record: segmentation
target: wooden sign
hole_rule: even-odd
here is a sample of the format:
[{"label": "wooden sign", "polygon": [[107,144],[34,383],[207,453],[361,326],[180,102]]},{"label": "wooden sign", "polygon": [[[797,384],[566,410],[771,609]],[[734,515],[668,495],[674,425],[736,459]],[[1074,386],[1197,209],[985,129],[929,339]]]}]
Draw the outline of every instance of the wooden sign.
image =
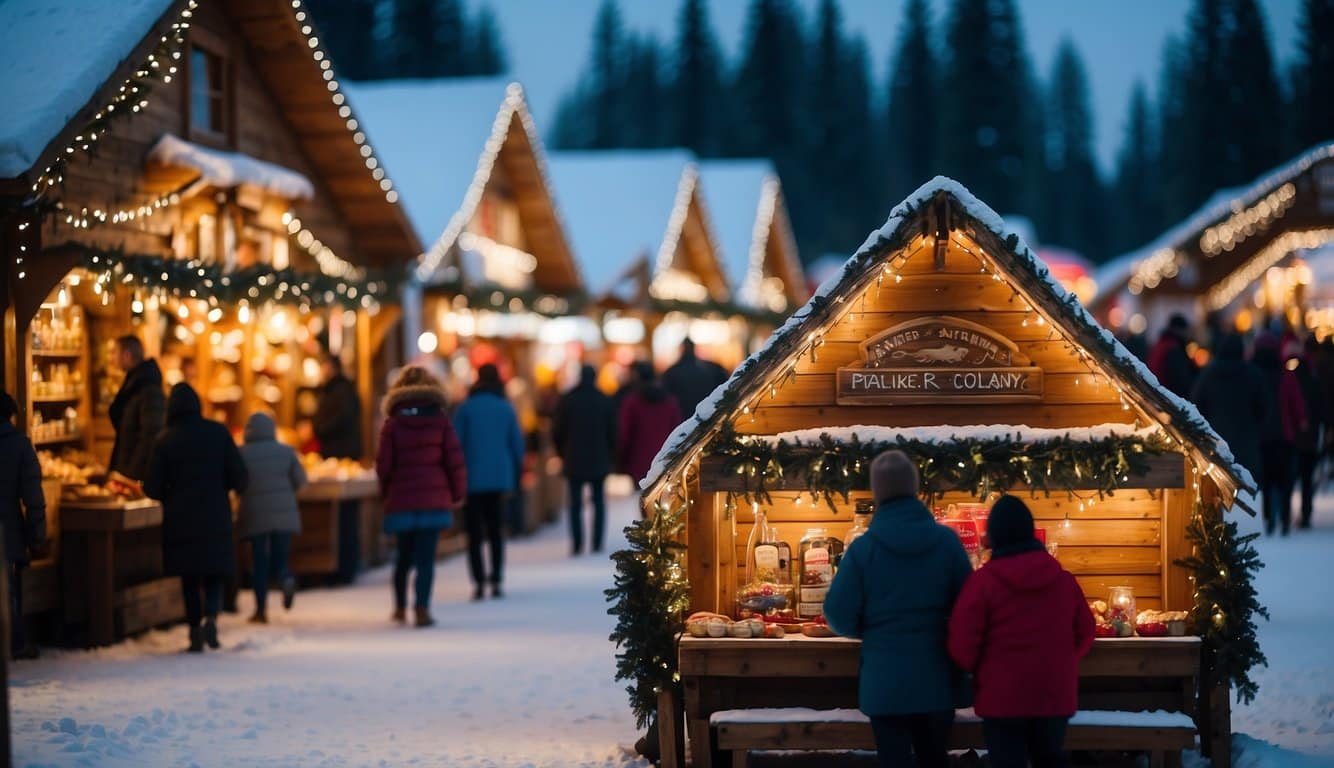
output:
[{"label": "wooden sign", "polygon": [[1043,383],[1042,370],[1032,365],[1012,341],[980,325],[949,315],[910,320],[883,331],[860,344],[861,365],[838,368],[836,402],[850,405],[892,405],[908,403],[998,403],[1041,400]]}]

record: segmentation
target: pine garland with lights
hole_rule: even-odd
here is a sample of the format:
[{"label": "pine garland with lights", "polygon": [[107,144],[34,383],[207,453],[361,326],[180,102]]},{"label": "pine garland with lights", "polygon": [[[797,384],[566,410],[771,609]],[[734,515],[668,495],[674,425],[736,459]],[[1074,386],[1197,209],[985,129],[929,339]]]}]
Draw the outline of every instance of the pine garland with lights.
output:
[{"label": "pine garland with lights", "polygon": [[546,317],[563,317],[579,314],[588,306],[588,295],[582,290],[557,295],[537,290],[514,290],[492,284],[468,285],[459,280],[430,282],[426,287],[432,292],[440,292],[465,298],[469,309],[502,312],[516,312],[522,309]]},{"label": "pine garland with lights", "polygon": [[846,443],[823,433],[817,442],[751,439],[739,436],[727,422],[707,449],[709,454],[725,457],[724,472],[742,476],[745,484],[744,498],[769,502],[769,486],[785,477],[801,477],[813,500],[822,499],[834,510],[836,498],[846,503],[852,490],[869,487],[869,466],[876,455],[891,448],[904,451],[918,466],[923,494],[934,496],[946,490],[965,490],[982,499],[993,491],[1002,492],[1025,485],[1035,494],[1088,488],[1092,479],[1099,498],[1116,490],[1130,476],[1146,472],[1148,457],[1171,451],[1163,438],[1134,435],[1112,436],[1090,441],[1064,437],[1026,442],[1010,436],[983,438],[957,437],[947,441],[927,441],[901,437],[888,441],[862,441],[855,434]]},{"label": "pine garland with lights", "polygon": [[1267,666],[1267,660],[1260,647],[1257,635],[1256,616],[1269,620],[1269,612],[1259,601],[1253,578],[1263,564],[1252,543],[1260,534],[1256,533],[1239,536],[1237,523],[1225,520],[1221,510],[1210,519],[1198,510],[1187,528],[1187,538],[1195,546],[1195,554],[1176,563],[1191,570],[1196,585],[1195,604],[1190,616],[1192,631],[1203,639],[1205,650],[1205,675],[1210,686],[1231,685],[1242,703],[1252,702],[1259,687],[1249,673],[1256,665]]},{"label": "pine garland with lights", "polygon": [[607,612],[617,618],[617,624],[609,638],[618,647],[616,680],[629,680],[627,690],[638,727],[645,727],[655,718],[659,691],[680,686],[676,652],[676,640],[683,628],[683,615],[689,604],[689,587],[681,566],[685,545],[679,542],[684,525],[685,504],[669,506],[659,503],[653,515],[633,523],[625,529],[629,547],[611,555],[616,567],[614,587],[603,592],[612,606]]},{"label": "pine garland with lights", "polygon": [[115,250],[109,251],[70,241],[59,249],[83,253],[82,266],[107,286],[124,285],[156,292],[164,292],[176,298],[206,300],[213,304],[248,302],[252,304],[279,303],[302,307],[341,306],[345,308],[371,308],[383,301],[392,301],[397,281],[388,273],[370,276],[358,281],[337,278],[321,273],[304,273],[289,269],[276,270],[264,265],[226,272],[219,265],[153,255],[134,255]]}]

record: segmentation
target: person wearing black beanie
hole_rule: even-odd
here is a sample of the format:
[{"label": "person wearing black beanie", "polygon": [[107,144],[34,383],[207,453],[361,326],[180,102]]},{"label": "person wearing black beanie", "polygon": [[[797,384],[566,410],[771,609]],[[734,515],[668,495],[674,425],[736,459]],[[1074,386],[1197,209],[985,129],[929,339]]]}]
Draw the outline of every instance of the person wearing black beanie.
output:
[{"label": "person wearing black beanie", "polygon": [[992,766],[1064,766],[1062,751],[1067,722],[1077,709],[1078,663],[1093,645],[1094,622],[1079,584],[1036,539],[1033,516],[1023,500],[1007,494],[995,502],[988,517],[987,530],[992,548],[992,559],[966,582],[950,617],[948,646],[951,657],[960,667],[974,673],[974,709],[983,720],[984,733]]}]

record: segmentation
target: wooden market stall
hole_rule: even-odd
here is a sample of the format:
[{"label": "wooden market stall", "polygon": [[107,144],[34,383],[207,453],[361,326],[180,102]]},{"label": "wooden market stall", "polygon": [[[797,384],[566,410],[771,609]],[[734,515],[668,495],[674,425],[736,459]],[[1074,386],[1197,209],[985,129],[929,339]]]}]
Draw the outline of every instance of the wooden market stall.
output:
[{"label": "wooden market stall", "polygon": [[[377,385],[398,360],[392,338],[399,313],[390,286],[378,273],[400,267],[421,250],[397,203],[397,195],[352,115],[302,3],[288,0],[158,0],[124,12],[115,4],[67,4],[36,15],[13,5],[0,6],[0,20],[36,42],[0,80],[0,98],[26,106],[0,127],[0,187],[0,308],[3,312],[3,385],[24,404],[23,423],[42,451],[44,473],[59,485],[60,567],[65,579],[33,578],[51,592],[27,601],[30,609],[64,606],[65,637],[100,642],[180,616],[179,590],[161,574],[159,509],[101,481],[115,435],[106,412],[124,376],[114,362],[115,338],[133,332],[163,370],[167,385],[183,380],[198,389],[210,415],[238,431],[252,410],[271,410],[286,437],[314,408],[321,356],[338,355],[360,390],[364,442],[372,441]],[[82,52],[75,67],[56,40],[78,25],[106,28],[95,49]],[[326,482],[344,482],[354,467],[327,466]],[[23,92],[24,83],[45,73],[49,87]]]},{"label": "wooden market stall", "polygon": [[746,355],[760,346],[790,312],[804,303],[810,295],[792,230],[780,179],[772,163],[765,159],[704,160],[700,165],[701,182],[717,233],[721,260],[726,264],[735,302],[746,314],[734,321],[740,326],[736,335],[743,340],[743,351]]},{"label": "wooden market stall", "polygon": [[[660,453],[642,498],[646,514],[683,513],[690,609],[739,616],[747,608],[790,623],[819,613],[819,600],[792,586],[785,599],[756,609],[746,582],[747,547],[759,513],[765,514],[772,537],[788,546],[798,575],[803,536],[846,538],[859,502],[870,502],[866,473],[872,457],[886,447],[904,447],[920,466],[926,503],[976,544],[977,517],[993,492],[1009,489],[1024,496],[1055,555],[1076,577],[1089,599],[1107,600],[1113,588],[1130,587],[1139,610],[1194,611],[1197,574],[1179,563],[1194,551],[1187,529],[1199,514],[1214,520],[1254,483],[1195,409],[1170,395],[1050,277],[1045,267],[992,211],[952,180],[939,178],[918,190],[844,267],[838,279],[798,310],[762,349],[741,365],[703,418],[684,425]],[[856,641],[789,636],[786,640],[681,639],[679,665],[694,765],[710,764],[710,716],[724,710],[782,706],[856,707]],[[1093,725],[1070,740],[1072,748],[1152,748],[1166,753],[1195,737],[1191,719],[1179,720],[1176,733],[1105,729],[1095,713],[1106,710],[1168,710],[1191,716],[1218,765],[1228,752],[1227,695],[1201,683],[1199,637],[1100,639],[1081,670],[1081,708],[1093,712]],[[774,733],[796,734],[801,728],[776,725],[765,746],[781,745]],[[867,735],[864,724],[833,733]],[[1131,733],[1166,739],[1142,744]],[[786,746],[812,746],[794,736]]]},{"label": "wooden market stall", "polygon": [[548,418],[541,401],[568,379],[581,360],[576,348],[588,335],[551,334],[566,322],[552,321],[581,311],[585,295],[581,274],[567,241],[545,169],[542,144],[520,85],[502,77],[367,82],[354,87],[351,97],[404,196],[406,211],[421,241],[428,244],[403,291],[405,357],[427,362],[448,372],[446,383],[454,403],[465,397],[477,367],[487,362],[497,364],[530,443],[524,476],[526,530],[555,518],[562,503],[564,485],[552,463]]},{"label": "wooden market stall", "polygon": [[1303,263],[1303,253],[1334,241],[1334,142],[1315,146],[1244,186],[1220,190],[1195,212],[1151,242],[1104,264],[1094,275],[1097,293],[1088,306],[1098,319],[1113,330],[1155,336],[1165,326],[1171,314],[1180,312],[1198,323],[1214,317],[1218,327],[1244,333],[1264,327],[1273,319],[1295,329],[1321,330],[1324,336],[1333,331],[1331,306],[1313,302],[1312,270]]}]

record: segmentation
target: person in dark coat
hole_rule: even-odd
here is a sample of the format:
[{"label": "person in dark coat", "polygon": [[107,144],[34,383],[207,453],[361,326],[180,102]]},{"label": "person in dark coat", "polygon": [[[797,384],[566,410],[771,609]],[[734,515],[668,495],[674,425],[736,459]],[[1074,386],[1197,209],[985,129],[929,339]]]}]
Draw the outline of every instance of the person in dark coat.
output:
[{"label": "person in dark coat", "polygon": [[990,561],[968,579],[953,608],[949,625],[949,654],[957,665],[974,674],[974,711],[981,717],[991,765],[1000,768],[1018,767],[1053,768],[1064,765],[1063,746],[1067,723],[1078,707],[1078,665],[1094,644],[1094,622],[1084,595],[1074,576],[1065,570],[1035,537],[1032,513],[1020,499],[1005,494],[992,506],[986,528],[993,552]]},{"label": "person in dark coat", "polygon": [[713,362],[699,358],[696,353],[695,344],[689,337],[682,342],[679,360],[668,368],[662,376],[662,385],[676,401],[680,412],[683,418],[690,418],[695,412],[697,405],[712,393],[716,387],[725,382],[728,375],[723,367]]},{"label": "person in dark coat", "polygon": [[824,603],[824,615],[831,630],[846,637],[862,638],[858,708],[870,718],[882,767],[915,765],[925,768],[942,768],[947,765],[947,745],[956,707],[967,705],[963,676],[947,655],[947,622],[959,593],[971,572],[971,563],[956,533],[937,522],[917,496],[919,483],[916,467],[904,452],[892,449],[877,456],[871,466],[871,484],[876,507],[868,532],[847,547]]},{"label": "person in dark coat", "polygon": [[344,373],[341,359],[330,354],[323,362],[324,383],[321,389],[317,409],[312,419],[313,428],[323,456],[335,458],[360,459],[363,453],[361,429],[361,408],[356,386]]},{"label": "person in dark coat", "polygon": [[657,454],[674,429],[682,422],[682,413],[676,401],[658,381],[651,363],[646,361],[636,361],[631,368],[631,389],[622,397],[618,414],[618,456],[621,468],[636,484],[647,475]]},{"label": "person in dark coat", "polygon": [[1297,436],[1306,426],[1305,407],[1300,385],[1294,373],[1283,366],[1280,357],[1280,339],[1272,333],[1265,333],[1255,340],[1252,361],[1259,371],[1265,388],[1266,416],[1259,426],[1261,457],[1261,475],[1259,479],[1265,516],[1266,535],[1272,535],[1276,527],[1285,535],[1289,533],[1291,520],[1291,496],[1294,488],[1296,463],[1295,444]]},{"label": "person in dark coat", "polygon": [[229,492],[245,492],[248,474],[243,459],[225,425],[203,418],[200,398],[190,386],[180,382],[173,387],[167,401],[167,426],[155,444],[143,492],[163,505],[162,537],[165,572],[181,577],[190,641],[189,652],[202,652],[205,644],[214,649],[219,648],[216,619],[221,607],[224,579],[234,570],[235,558]]},{"label": "person in dark coat", "polygon": [[1315,473],[1321,455],[1322,443],[1321,427],[1325,425],[1324,394],[1317,370],[1318,344],[1313,336],[1308,336],[1304,344],[1300,346],[1294,341],[1285,353],[1285,367],[1292,371],[1301,389],[1306,416],[1305,428],[1299,431],[1294,442],[1297,456],[1297,473],[1300,489],[1299,529],[1310,529],[1315,491]]},{"label": "person in dark coat", "polygon": [[[492,597],[502,597],[504,550],[502,523],[506,498],[520,490],[525,452],[524,439],[515,410],[506,397],[497,366],[485,363],[478,370],[477,379],[468,396],[455,412],[453,423],[466,459],[468,483],[467,501],[464,510],[468,542],[469,572],[474,585],[474,600],[483,600],[485,584],[490,583]],[[490,551],[490,574],[485,572],[482,550],[485,541]]]},{"label": "person in dark coat", "polygon": [[3,526],[5,564],[8,572],[11,655],[15,658],[36,658],[36,648],[28,642],[22,603],[23,572],[35,554],[41,554],[47,542],[46,503],[41,483],[41,470],[32,442],[11,423],[18,412],[17,402],[7,393],[0,391],[0,522]]},{"label": "person in dark coat", "polygon": [[579,384],[561,397],[556,407],[552,424],[553,439],[560,454],[568,484],[570,507],[570,529],[573,555],[580,554],[583,544],[583,488],[588,485],[594,513],[591,544],[593,552],[602,552],[606,518],[604,487],[606,476],[610,473],[617,435],[616,412],[612,399],[596,387],[596,371],[590,364],[581,367]]},{"label": "person in dark coat", "polygon": [[256,604],[251,623],[267,623],[267,596],[270,579],[275,578],[282,587],[284,610],[290,610],[293,604],[296,583],[287,569],[291,538],[302,529],[296,493],[307,484],[307,476],[293,448],[276,441],[276,424],[268,414],[257,412],[249,416],[244,433],[245,444],[239,449],[247,471],[248,483],[239,505],[239,535],[251,542],[252,578]]},{"label": "person in dark coat", "polygon": [[1267,403],[1266,390],[1258,372],[1243,356],[1244,344],[1241,336],[1235,333],[1227,333],[1220,338],[1214,359],[1203,369],[1196,382],[1190,398],[1206,419],[1227,443],[1234,457],[1256,477],[1260,478],[1261,462],[1259,433],[1256,427],[1265,419]]},{"label": "person in dark coat", "polygon": [[116,434],[108,469],[138,481],[143,481],[146,477],[156,438],[163,428],[166,416],[166,404],[163,388],[163,377],[156,360],[146,359],[142,342],[132,334],[117,338],[116,345],[117,364],[126,374],[122,384],[109,407],[108,415]]},{"label": "person in dark coat", "polygon": [[1182,398],[1190,396],[1196,374],[1196,366],[1188,354],[1187,345],[1189,338],[1189,322],[1184,315],[1174,314],[1158,340],[1150,351],[1147,364],[1150,370],[1164,386]]},{"label": "person in dark coat", "polygon": [[454,516],[468,496],[466,460],[447,411],[447,398],[443,386],[427,369],[410,365],[400,372],[384,400],[385,421],[382,425],[376,459],[376,470],[384,503],[384,531],[396,537],[397,547],[393,578],[395,607],[392,619],[403,624],[406,620],[408,572],[415,569],[415,625],[422,628],[433,624],[430,607],[437,544],[442,530],[453,526]]}]

